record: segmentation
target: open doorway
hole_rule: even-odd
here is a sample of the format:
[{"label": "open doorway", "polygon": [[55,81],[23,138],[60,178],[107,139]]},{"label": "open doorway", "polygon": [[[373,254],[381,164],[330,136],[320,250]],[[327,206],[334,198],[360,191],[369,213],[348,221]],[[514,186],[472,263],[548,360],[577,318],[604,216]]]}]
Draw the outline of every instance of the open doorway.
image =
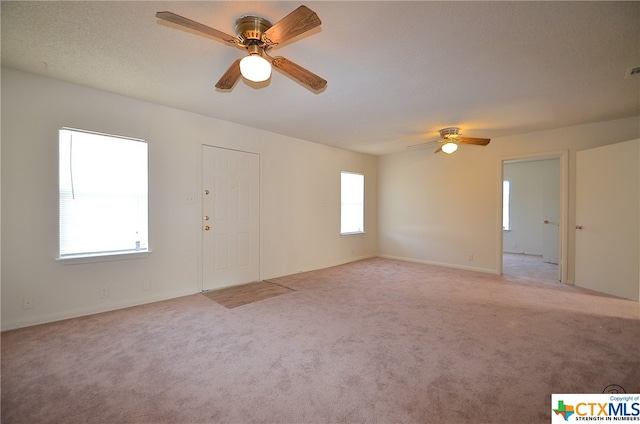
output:
[{"label": "open doorway", "polygon": [[530,157],[502,161],[503,207],[502,249],[501,254],[503,275],[531,281],[554,284],[563,281],[562,264],[562,226],[564,212],[562,196],[563,190],[563,170],[562,155],[552,155],[540,157]]}]

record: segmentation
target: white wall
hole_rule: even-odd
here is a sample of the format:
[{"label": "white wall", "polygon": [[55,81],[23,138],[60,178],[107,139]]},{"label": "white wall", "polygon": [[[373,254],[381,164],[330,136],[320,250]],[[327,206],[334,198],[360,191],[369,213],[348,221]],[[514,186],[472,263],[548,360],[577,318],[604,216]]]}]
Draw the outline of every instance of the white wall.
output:
[{"label": "white wall", "polygon": [[[511,184],[510,207],[510,230],[503,233],[503,251],[509,253],[522,253],[534,255],[543,255],[543,222],[545,218],[543,205],[546,183],[561,185],[558,179],[559,159],[547,159],[545,160],[537,160],[510,162],[504,164],[503,179],[509,180]],[[556,176],[553,181],[546,180],[545,175]]]},{"label": "white wall", "polygon": [[[92,89],[2,68],[2,328],[7,329],[92,313],[195,293],[201,290],[200,153],[202,143],[258,153],[261,158],[261,275],[263,279],[331,266],[377,254],[377,157],[324,146]],[[141,138],[149,142],[150,170],[150,246],[153,252],[146,258],[86,264],[67,265],[55,260],[58,254],[57,133],[64,126]],[[366,235],[340,237],[340,173],[343,169],[365,174],[366,195]],[[24,297],[34,297],[34,309],[23,309]],[[99,298],[99,287],[109,287],[110,296],[104,299]],[[196,204],[185,203],[185,194],[197,194]],[[145,289],[145,281],[150,282],[150,288]]]},{"label": "white wall", "polygon": [[503,160],[546,155],[564,151],[568,152],[568,181],[567,254],[566,263],[569,283],[573,282],[575,241],[575,155],[578,150],[639,138],[640,118],[634,117],[625,119],[493,139],[487,147],[463,146],[454,155],[434,154],[434,149],[409,150],[379,158],[378,226],[379,252],[381,256],[495,273],[499,272],[502,249],[501,194],[502,181],[501,174]]}]

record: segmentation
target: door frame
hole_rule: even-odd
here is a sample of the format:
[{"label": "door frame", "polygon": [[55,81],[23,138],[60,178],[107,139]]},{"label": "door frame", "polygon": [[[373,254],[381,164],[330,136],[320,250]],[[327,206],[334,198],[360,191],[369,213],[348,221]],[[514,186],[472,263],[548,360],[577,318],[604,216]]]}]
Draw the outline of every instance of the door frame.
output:
[{"label": "door frame", "polygon": [[560,209],[559,213],[560,217],[559,227],[559,245],[558,278],[561,283],[567,283],[568,228],[569,178],[569,154],[568,150],[560,150],[558,151],[524,154],[501,157],[498,163],[498,174],[499,178],[497,182],[498,191],[497,207],[498,213],[497,226],[498,239],[496,256],[497,274],[503,275],[503,231],[502,227],[503,217],[502,209],[503,195],[504,163],[511,162],[551,159],[559,159],[560,191],[560,196],[559,203]]},{"label": "door frame", "polygon": [[203,202],[202,200],[204,191],[203,178],[204,174],[203,165],[203,156],[204,148],[207,147],[233,151],[243,153],[254,154],[258,156],[258,195],[259,199],[258,204],[258,274],[258,281],[262,281],[263,270],[262,251],[262,243],[263,237],[262,230],[263,226],[262,205],[262,155],[258,152],[232,148],[202,142],[199,146],[199,158],[197,166],[197,174],[199,193],[196,206],[197,210],[196,222],[198,234],[198,245],[196,250],[197,258],[197,279],[199,291],[204,292],[203,246],[204,235],[203,226]]}]

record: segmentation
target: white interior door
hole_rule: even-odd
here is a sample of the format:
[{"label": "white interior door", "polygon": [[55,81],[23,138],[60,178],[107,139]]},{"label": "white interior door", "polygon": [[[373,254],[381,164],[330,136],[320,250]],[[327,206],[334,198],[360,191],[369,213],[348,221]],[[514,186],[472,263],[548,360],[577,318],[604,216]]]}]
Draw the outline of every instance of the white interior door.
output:
[{"label": "white interior door", "polygon": [[259,156],[256,154],[208,146],[203,146],[202,153],[203,212],[202,217],[202,248],[203,290],[209,290],[252,282],[259,281]]},{"label": "white interior door", "polygon": [[577,152],[576,185],[576,246],[575,285],[621,297],[638,300],[640,295],[639,263],[640,255],[640,174],[639,170],[640,158],[640,139]]},{"label": "white interior door", "polygon": [[548,263],[555,264],[559,264],[560,226],[560,164],[559,159],[551,159],[545,168],[545,172],[542,175],[543,181],[542,192],[542,209],[543,215],[542,238],[542,253],[543,261]]}]

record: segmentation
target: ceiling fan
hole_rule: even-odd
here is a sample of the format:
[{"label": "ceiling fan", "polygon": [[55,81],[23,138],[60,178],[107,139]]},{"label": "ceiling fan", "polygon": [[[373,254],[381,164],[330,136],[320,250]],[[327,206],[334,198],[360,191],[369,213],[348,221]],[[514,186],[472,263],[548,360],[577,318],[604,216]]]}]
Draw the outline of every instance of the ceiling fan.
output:
[{"label": "ceiling fan", "polygon": [[[448,127],[440,130],[440,139],[436,142],[442,143],[434,153],[442,151],[447,154],[453,154],[458,148],[458,144],[470,144],[474,145],[485,146],[490,143],[490,139],[482,138],[463,137],[459,132],[461,130],[457,127]],[[408,146],[411,148],[419,148],[433,142],[429,142]]]},{"label": "ceiling fan", "polygon": [[317,14],[305,6],[301,6],[273,25],[266,19],[256,16],[244,16],[236,20],[236,30],[237,36],[232,36],[213,28],[167,11],[157,12],[155,17],[221,40],[232,46],[247,50],[248,55],[235,61],[222,76],[216,84],[216,88],[227,90],[231,89],[242,76],[254,82],[266,81],[271,76],[271,65],[275,68],[314,91],[320,91],[326,87],[327,81],[317,75],[281,56],[272,57],[267,54],[268,50],[318,26],[322,23]]}]

